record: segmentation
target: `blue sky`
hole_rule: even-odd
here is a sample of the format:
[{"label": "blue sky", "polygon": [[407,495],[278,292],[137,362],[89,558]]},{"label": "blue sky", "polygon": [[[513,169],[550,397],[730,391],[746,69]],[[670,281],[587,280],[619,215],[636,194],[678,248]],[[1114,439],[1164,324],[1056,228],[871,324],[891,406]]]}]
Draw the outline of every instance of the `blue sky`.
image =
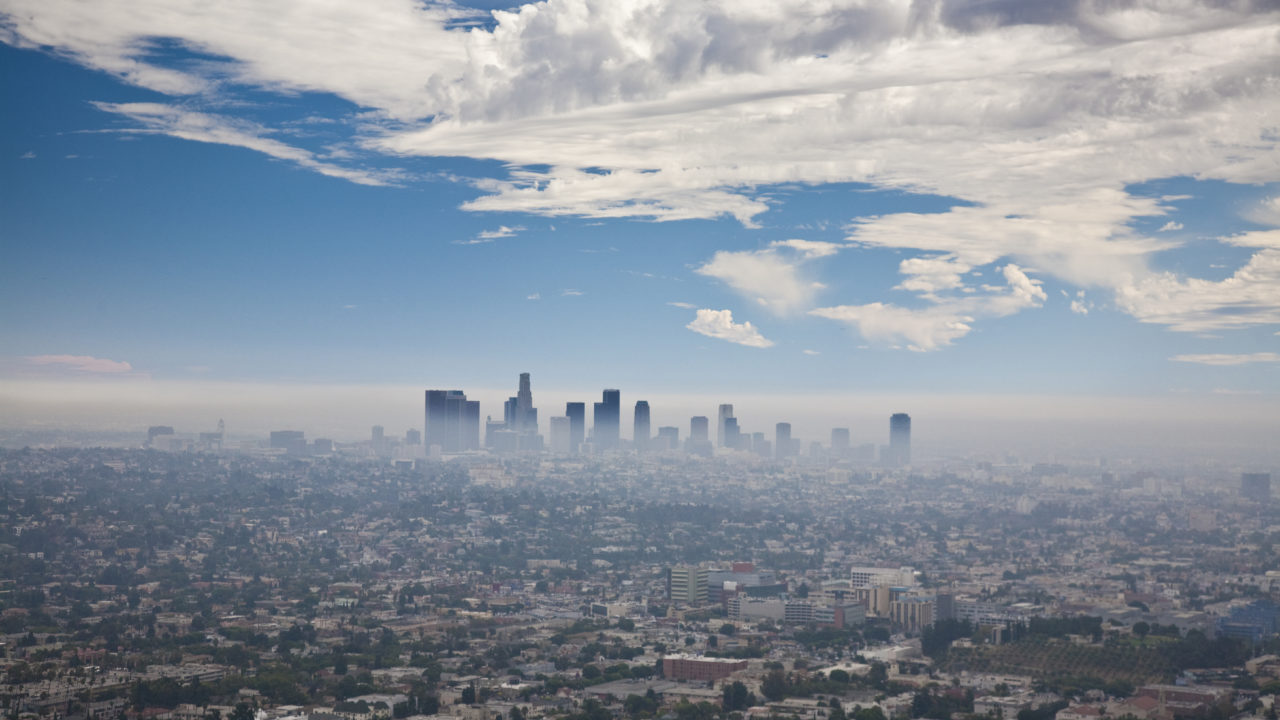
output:
[{"label": "blue sky", "polygon": [[517,8],[382,0],[339,7],[281,0],[249,9],[175,0],[135,2],[132,12],[62,0],[0,0],[0,243],[0,387],[30,389],[51,381],[501,387],[522,370],[553,389],[646,388],[655,392],[1198,396],[1249,394],[1274,411],[1280,376],[1280,16],[1268,3],[863,1],[774,3],[558,0]]}]

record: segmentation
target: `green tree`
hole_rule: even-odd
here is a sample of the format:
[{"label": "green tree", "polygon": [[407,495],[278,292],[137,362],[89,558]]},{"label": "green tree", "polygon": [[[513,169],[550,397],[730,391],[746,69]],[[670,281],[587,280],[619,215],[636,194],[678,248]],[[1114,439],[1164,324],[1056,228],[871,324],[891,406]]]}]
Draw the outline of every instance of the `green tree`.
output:
[{"label": "green tree", "polygon": [[762,681],[761,688],[762,693],[771,701],[775,702],[785,698],[788,690],[788,685],[786,677],[782,670],[775,668],[767,673]]}]

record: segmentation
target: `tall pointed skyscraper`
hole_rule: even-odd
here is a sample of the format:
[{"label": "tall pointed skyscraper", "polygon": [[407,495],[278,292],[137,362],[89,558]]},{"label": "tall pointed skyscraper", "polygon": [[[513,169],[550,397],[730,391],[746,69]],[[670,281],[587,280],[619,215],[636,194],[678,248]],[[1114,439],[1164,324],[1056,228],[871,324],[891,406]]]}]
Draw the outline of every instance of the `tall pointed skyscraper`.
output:
[{"label": "tall pointed skyscraper", "polygon": [[516,398],[515,413],[515,419],[516,427],[512,428],[520,433],[537,433],[537,425],[536,410],[533,405],[531,389],[530,373],[520,373],[519,378],[519,386]]}]

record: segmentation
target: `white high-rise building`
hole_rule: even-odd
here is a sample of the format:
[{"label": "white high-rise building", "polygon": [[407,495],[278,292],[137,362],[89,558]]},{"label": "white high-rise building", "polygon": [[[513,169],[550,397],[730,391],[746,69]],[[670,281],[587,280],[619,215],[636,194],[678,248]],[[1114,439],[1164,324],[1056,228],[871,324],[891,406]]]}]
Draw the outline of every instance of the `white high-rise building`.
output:
[{"label": "white high-rise building", "polygon": [[885,586],[896,587],[913,587],[916,583],[916,575],[913,568],[906,566],[898,568],[864,567],[852,567],[850,575],[852,588],[872,588]]}]

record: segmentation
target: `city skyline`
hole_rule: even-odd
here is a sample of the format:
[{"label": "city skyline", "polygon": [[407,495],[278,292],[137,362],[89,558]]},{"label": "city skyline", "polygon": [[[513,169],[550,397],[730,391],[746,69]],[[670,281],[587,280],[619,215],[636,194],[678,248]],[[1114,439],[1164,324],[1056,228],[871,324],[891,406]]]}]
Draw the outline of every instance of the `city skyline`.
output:
[{"label": "city skyline", "polygon": [[[64,382],[149,385],[145,392],[197,393],[208,385],[415,385],[487,386],[504,372],[514,346],[547,387],[616,386],[693,393],[972,395],[1153,398],[1187,419],[1225,394],[1251,393],[1280,416],[1279,173],[1275,172],[1279,12],[1261,1],[1228,5],[1149,2],[1141,23],[1117,7],[1086,3],[937,3],[933,15],[887,0],[845,11],[779,4],[762,15],[712,3],[678,8],[682,26],[759,39],[736,51],[698,34],[676,33],[639,5],[560,1],[514,9],[498,3],[357,5],[340,19],[314,11],[283,25],[261,9],[217,7],[209,19],[180,2],[149,1],[152,12],[120,13],[108,5],[3,0],[0,167],[7,261],[0,270],[0,398],[5,426],[35,423],[25,397]],[[554,50],[604,37],[597,63]]]},{"label": "city skyline", "polygon": [[[802,450],[814,441],[829,447],[836,435],[853,448],[870,443],[880,447],[891,439],[885,420],[906,408],[926,423],[912,441],[930,459],[984,456],[998,460],[1010,452],[1036,460],[1129,458],[1139,460],[1177,458],[1239,463],[1244,467],[1269,467],[1280,464],[1280,450],[1271,441],[1280,426],[1266,403],[1253,396],[1222,396],[1223,405],[1201,405],[1198,419],[1192,423],[1147,398],[1063,398],[907,395],[763,395],[743,392],[721,395],[622,390],[621,397],[643,396],[651,407],[650,428],[674,427],[679,430],[678,448],[697,454],[687,443],[693,421],[702,422],[709,449],[723,446],[709,420],[720,405],[732,413],[739,432],[773,438],[777,422],[791,425]],[[223,430],[224,417],[231,436],[246,438],[284,429],[302,429],[309,438],[323,437],[345,442],[368,440],[371,426],[381,426],[389,438],[424,427],[422,387],[370,386],[288,386],[272,388],[275,397],[262,398],[262,387],[214,385],[205,396],[163,391],[143,398],[130,387],[74,384],[62,388],[73,394],[54,405],[54,415],[44,420],[38,413],[50,399],[48,392],[19,399],[13,410],[31,413],[41,421],[7,432],[14,439],[62,429],[80,432],[104,431],[142,436],[148,427],[167,425],[189,434]],[[582,442],[593,428],[593,418],[586,417],[584,400],[599,390],[546,388],[539,391],[537,404],[549,410],[539,429],[543,447],[550,447],[550,420],[557,417],[556,408],[576,406]],[[504,406],[512,404],[511,389],[469,388],[461,391],[483,433],[486,418],[502,427]],[[619,437],[632,438],[630,417],[618,424]]]}]

